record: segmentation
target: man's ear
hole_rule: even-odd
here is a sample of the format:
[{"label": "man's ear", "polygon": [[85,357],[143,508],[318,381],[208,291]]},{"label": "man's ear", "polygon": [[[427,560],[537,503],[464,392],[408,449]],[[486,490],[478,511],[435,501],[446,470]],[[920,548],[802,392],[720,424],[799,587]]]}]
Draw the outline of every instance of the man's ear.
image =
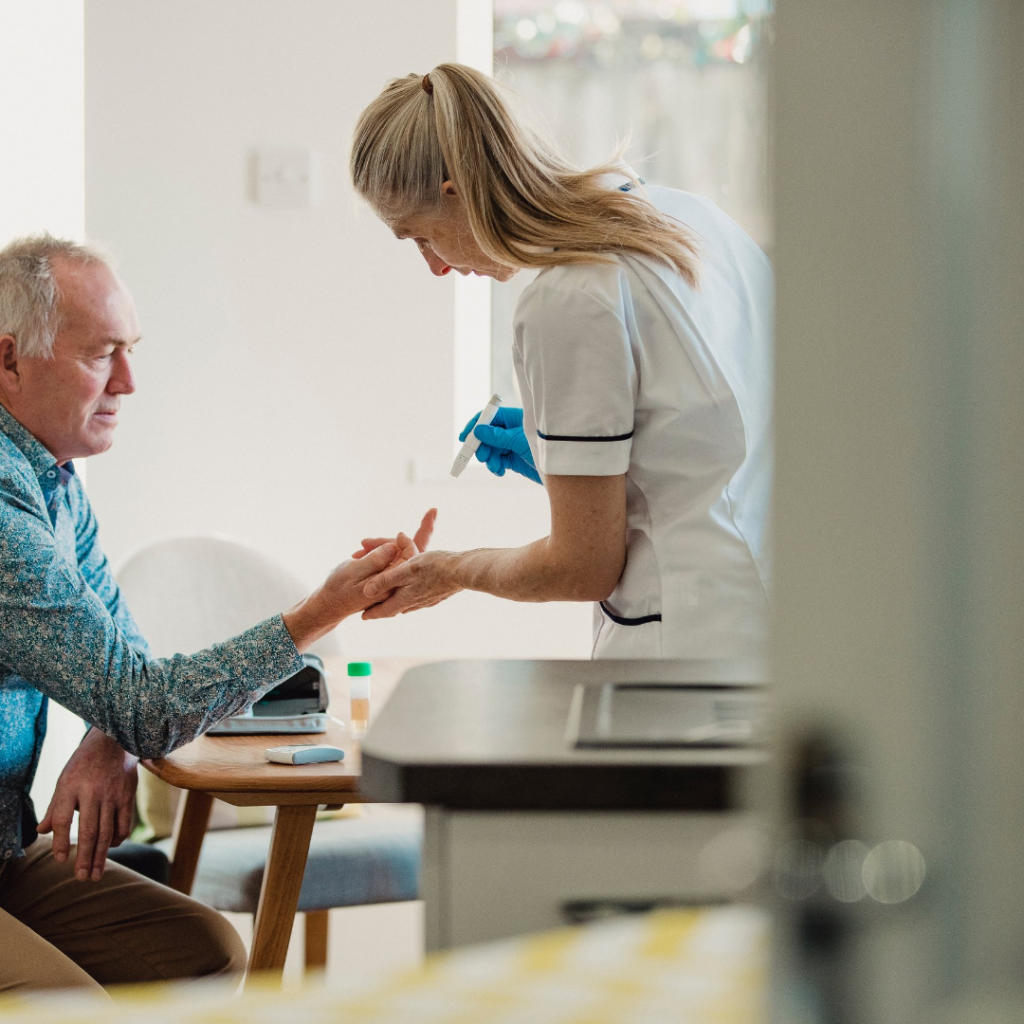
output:
[{"label": "man's ear", "polygon": [[9,334],[0,335],[0,392],[17,393],[21,390],[21,375],[16,340],[14,336]]}]

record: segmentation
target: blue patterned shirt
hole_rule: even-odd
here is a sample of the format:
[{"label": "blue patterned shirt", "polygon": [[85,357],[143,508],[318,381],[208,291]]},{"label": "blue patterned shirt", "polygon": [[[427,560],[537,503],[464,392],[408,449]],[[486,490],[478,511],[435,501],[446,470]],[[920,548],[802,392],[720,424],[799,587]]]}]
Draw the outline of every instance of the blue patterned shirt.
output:
[{"label": "blue patterned shirt", "polygon": [[121,595],[98,541],[97,524],[86,495],[71,466],[59,467],[52,454],[0,405],[0,864],[36,839],[36,819],[29,793],[46,729],[47,698],[57,701],[140,757],[159,757],[186,743],[224,717],[246,709],[279,679],[302,668],[302,661],[279,615],[238,636],[194,655],[154,660]]}]

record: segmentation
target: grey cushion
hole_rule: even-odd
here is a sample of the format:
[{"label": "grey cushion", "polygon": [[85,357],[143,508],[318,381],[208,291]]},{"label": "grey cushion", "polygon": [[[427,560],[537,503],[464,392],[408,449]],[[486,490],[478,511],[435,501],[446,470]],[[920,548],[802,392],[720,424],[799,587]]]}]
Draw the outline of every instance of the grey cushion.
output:
[{"label": "grey cushion", "polygon": [[145,843],[127,841],[115,848],[111,848],[108,853],[108,859],[132,870],[154,881],[166,885],[169,877],[169,859],[165,852]]},{"label": "grey cushion", "polygon": [[[298,911],[411,900],[418,898],[422,839],[422,812],[414,807],[372,807],[361,817],[322,821],[315,824],[298,906]],[[205,837],[192,896],[219,911],[255,913],[268,854],[271,830],[269,826],[209,831]],[[170,854],[171,840],[155,844]]]}]

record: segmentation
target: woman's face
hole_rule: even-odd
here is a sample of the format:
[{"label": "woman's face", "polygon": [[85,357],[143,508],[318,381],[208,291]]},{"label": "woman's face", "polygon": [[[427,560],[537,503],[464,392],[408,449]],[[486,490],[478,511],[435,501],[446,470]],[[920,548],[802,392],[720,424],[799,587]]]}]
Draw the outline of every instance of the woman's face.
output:
[{"label": "woman's face", "polygon": [[397,238],[413,240],[435,276],[443,276],[454,270],[464,275],[472,274],[491,277],[501,282],[507,281],[518,272],[518,268],[497,263],[481,251],[471,231],[464,205],[449,181],[443,186],[441,211],[424,214],[412,215],[393,222],[391,226]]}]

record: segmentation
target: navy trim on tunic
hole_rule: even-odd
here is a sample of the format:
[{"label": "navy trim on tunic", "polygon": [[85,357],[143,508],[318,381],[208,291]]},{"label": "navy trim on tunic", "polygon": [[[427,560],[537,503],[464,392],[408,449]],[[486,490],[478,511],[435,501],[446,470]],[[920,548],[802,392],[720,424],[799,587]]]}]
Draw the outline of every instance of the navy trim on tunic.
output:
[{"label": "navy trim on tunic", "polygon": [[610,611],[603,602],[599,602],[602,611],[614,622],[620,625],[629,626],[637,626],[653,622],[662,622],[662,616],[660,613],[639,617],[631,618],[620,616]]},{"label": "navy trim on tunic", "polygon": [[549,435],[537,430],[538,438],[548,441],[594,442],[616,442],[626,440],[633,437],[635,431],[632,430],[624,434],[613,436],[585,436],[563,435]]}]

